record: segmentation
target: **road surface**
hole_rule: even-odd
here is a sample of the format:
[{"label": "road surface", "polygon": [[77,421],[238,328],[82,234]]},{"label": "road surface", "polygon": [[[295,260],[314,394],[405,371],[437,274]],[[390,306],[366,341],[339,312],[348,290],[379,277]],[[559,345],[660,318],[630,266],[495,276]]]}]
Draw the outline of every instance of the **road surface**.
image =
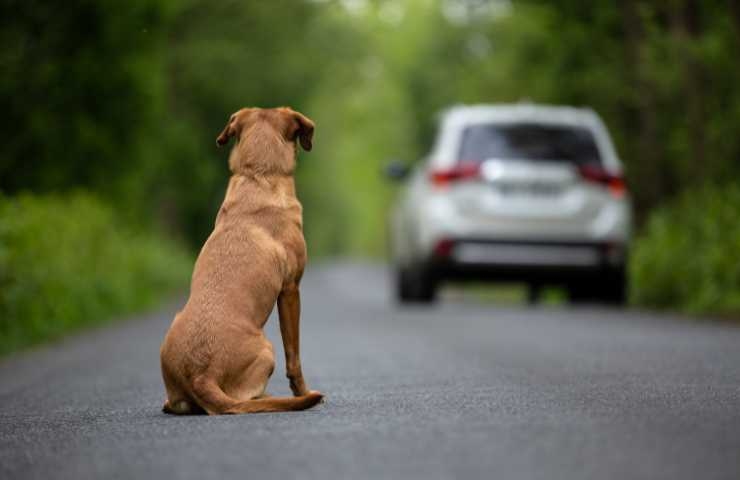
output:
[{"label": "road surface", "polygon": [[[157,313],[90,332],[0,362],[0,479],[168,478],[317,479],[365,478],[637,479],[740,479],[740,328],[673,317],[598,308],[500,306],[449,298],[434,308],[398,308],[389,303],[384,267],[355,263],[311,265],[303,287],[303,367],[309,386],[327,394],[327,403],[307,412],[214,417],[176,417],[160,413],[163,395],[158,364],[158,346],[178,304]],[[268,389],[274,394],[288,394],[276,318],[270,319],[269,336],[275,342],[278,366]]]}]

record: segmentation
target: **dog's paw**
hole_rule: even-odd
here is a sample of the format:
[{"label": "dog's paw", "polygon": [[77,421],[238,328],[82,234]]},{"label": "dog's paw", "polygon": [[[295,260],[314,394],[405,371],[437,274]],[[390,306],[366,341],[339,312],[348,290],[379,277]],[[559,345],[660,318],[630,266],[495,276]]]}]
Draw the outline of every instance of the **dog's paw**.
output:
[{"label": "dog's paw", "polygon": [[318,403],[325,403],[325,397],[321,392],[313,390],[310,390],[307,395],[311,397],[318,397]]}]

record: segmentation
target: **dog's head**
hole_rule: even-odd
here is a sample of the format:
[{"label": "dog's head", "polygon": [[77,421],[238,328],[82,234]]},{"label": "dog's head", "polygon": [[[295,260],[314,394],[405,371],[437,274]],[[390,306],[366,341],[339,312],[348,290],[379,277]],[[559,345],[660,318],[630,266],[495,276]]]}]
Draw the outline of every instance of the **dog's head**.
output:
[{"label": "dog's head", "polygon": [[265,127],[273,129],[289,142],[299,141],[304,150],[311,151],[314,129],[314,122],[306,116],[287,107],[269,109],[253,108],[244,108],[232,114],[224,129],[217,138],[217,145],[222,146],[228,143],[229,139],[235,136],[239,140],[249,135],[250,130],[256,126]]}]

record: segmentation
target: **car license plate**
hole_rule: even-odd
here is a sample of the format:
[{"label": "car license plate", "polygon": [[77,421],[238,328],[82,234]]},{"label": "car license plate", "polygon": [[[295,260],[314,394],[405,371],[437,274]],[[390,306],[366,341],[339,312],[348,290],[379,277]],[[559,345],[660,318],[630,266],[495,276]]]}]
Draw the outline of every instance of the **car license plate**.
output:
[{"label": "car license plate", "polygon": [[502,195],[519,195],[542,196],[557,196],[562,192],[562,188],[560,185],[549,183],[534,182],[530,183],[507,183],[495,185],[495,187]]}]

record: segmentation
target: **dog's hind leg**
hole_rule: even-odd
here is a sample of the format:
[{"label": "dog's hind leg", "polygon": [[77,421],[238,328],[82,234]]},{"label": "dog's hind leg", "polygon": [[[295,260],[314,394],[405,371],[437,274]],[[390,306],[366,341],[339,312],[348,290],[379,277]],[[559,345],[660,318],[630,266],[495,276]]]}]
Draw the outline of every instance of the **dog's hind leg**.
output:
[{"label": "dog's hind leg", "polygon": [[227,391],[228,394],[238,400],[247,400],[254,399],[266,396],[265,391],[270,378],[274,370],[275,362],[272,346],[269,341],[265,340],[265,346],[254,359],[241,376],[239,383],[232,391]]},{"label": "dog's hind leg", "polygon": [[194,402],[180,386],[175,377],[171,373],[167,365],[163,361],[162,366],[162,372],[167,398],[162,408],[163,413],[183,415],[202,414],[206,412]]},{"label": "dog's hind leg", "polygon": [[178,400],[170,403],[170,400],[166,400],[162,408],[163,413],[182,415],[191,415],[207,413],[203,409],[193,402],[189,402],[185,400]]}]

